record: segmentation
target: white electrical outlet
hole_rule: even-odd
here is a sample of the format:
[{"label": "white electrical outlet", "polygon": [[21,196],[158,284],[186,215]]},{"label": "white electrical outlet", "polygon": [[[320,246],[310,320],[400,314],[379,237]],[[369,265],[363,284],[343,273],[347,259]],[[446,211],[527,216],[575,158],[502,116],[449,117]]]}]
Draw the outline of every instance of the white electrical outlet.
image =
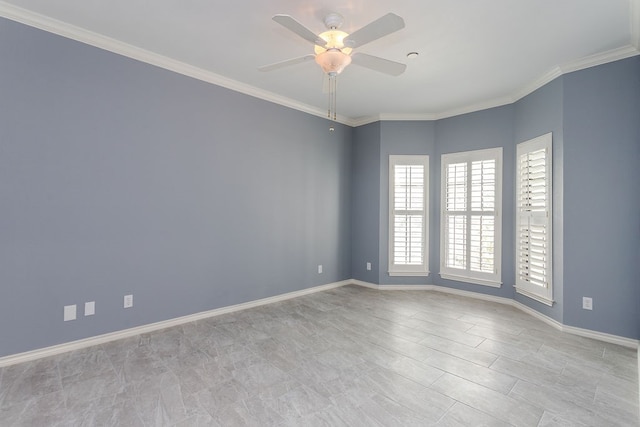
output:
[{"label": "white electrical outlet", "polygon": [[367,262],[366,264],[366,268],[367,270],[371,270],[372,267],[370,262]]},{"label": "white electrical outlet", "polygon": [[125,295],[124,298],[124,308],[131,308],[133,305],[133,295]]},{"label": "white electrical outlet", "polygon": [[64,306],[64,313],[63,317],[64,321],[68,321],[75,320],[76,318],[76,305],[67,305],[69,306]]},{"label": "white electrical outlet", "polygon": [[583,301],[582,308],[588,310],[593,310],[593,301],[591,297],[583,297]]},{"label": "white electrical outlet", "polygon": [[323,267],[322,265],[318,265],[318,274],[322,274],[323,272]]},{"label": "white electrical outlet", "polygon": [[85,316],[90,316],[95,314],[95,301],[90,301],[92,302],[85,302],[84,313]]}]

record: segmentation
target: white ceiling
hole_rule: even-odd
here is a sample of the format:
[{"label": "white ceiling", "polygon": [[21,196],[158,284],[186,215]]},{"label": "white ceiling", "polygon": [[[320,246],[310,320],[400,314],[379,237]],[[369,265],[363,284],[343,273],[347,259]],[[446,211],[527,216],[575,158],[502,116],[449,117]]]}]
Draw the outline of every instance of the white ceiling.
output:
[{"label": "white ceiling", "polygon": [[[0,15],[27,24],[207,81],[321,116],[326,115],[327,94],[323,92],[323,76],[319,66],[312,61],[267,73],[257,71],[259,66],[312,53],[312,45],[270,19],[276,14],[289,14],[316,33],[324,32],[323,17],[329,12],[338,12],[346,18],[342,30],[350,33],[389,12],[402,16],[407,24],[404,29],[356,49],[361,52],[408,64],[406,72],[398,77],[392,77],[351,64],[339,77],[337,109],[342,122],[355,125],[379,119],[435,119],[513,102],[561,74],[638,54],[640,43],[640,0],[396,0],[392,2],[376,0],[242,0],[219,2],[208,0],[109,0],[0,0]],[[413,51],[420,52],[418,59],[408,60],[406,54]]]}]

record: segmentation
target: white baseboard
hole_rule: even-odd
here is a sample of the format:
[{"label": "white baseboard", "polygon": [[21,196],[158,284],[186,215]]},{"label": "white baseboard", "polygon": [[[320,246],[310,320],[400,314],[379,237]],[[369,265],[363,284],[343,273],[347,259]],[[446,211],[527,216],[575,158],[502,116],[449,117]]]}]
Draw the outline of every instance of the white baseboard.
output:
[{"label": "white baseboard", "polygon": [[637,348],[639,341],[637,340],[606,333],[566,325],[535,310],[517,301],[507,298],[488,295],[437,286],[433,290],[458,294],[473,298],[509,305],[514,307],[538,319],[560,331],[580,336],[631,348]]},{"label": "white baseboard", "polygon": [[479,293],[434,285],[378,285],[353,279],[351,283],[373,289],[382,290],[423,290],[434,291],[458,295],[475,299],[498,303],[512,306],[538,319],[560,331],[572,334],[618,345],[630,348],[638,348],[639,344],[638,340],[605,333],[571,326],[563,324],[519,302],[509,298],[495,296]]},{"label": "white baseboard", "polygon": [[350,281],[350,284],[357,285],[362,287],[366,287],[366,288],[378,290],[379,289],[379,285],[368,282],[362,281],[355,279],[354,279]]},{"label": "white baseboard", "polygon": [[[216,309],[114,332],[13,355],[0,357],[0,367],[21,363],[85,348],[117,340],[176,326],[195,321],[287,300],[352,284],[375,290],[388,291],[414,290],[443,292],[512,306],[536,318],[561,331],[627,347],[640,349],[640,344],[638,340],[565,325],[532,309],[525,305],[512,299],[433,285],[379,285],[359,280],[351,279],[310,288]],[[639,373],[640,371],[640,350],[638,355]]]},{"label": "white baseboard", "polygon": [[349,283],[364,287],[377,290],[432,290],[434,285],[380,285],[363,281],[353,279]]},{"label": "white baseboard", "polygon": [[379,285],[377,289],[382,290],[424,290],[422,291],[432,290],[433,286],[434,285]]},{"label": "white baseboard", "polygon": [[606,333],[580,328],[563,324],[561,330],[568,333],[592,339],[606,342],[634,349],[638,347],[638,340],[628,338]]},{"label": "white baseboard", "polygon": [[0,358],[0,367],[31,361],[93,346],[139,335],[199,320],[282,301],[351,284],[351,280],[340,281],[266,298],[198,313],[123,330],[52,346],[7,356]]}]

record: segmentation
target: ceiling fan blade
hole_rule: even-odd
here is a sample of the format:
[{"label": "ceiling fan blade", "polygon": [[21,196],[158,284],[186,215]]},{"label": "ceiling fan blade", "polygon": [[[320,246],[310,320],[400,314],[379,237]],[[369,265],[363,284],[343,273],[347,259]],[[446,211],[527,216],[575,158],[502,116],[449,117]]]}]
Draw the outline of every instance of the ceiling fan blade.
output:
[{"label": "ceiling fan blade", "polygon": [[389,13],[372,22],[351,34],[344,40],[345,46],[353,48],[353,47],[357,47],[373,41],[399,30],[405,27],[405,22],[401,17],[392,13]]},{"label": "ceiling fan blade", "polygon": [[291,59],[275,63],[262,66],[257,69],[260,71],[265,72],[274,70],[294,65],[308,61],[314,59],[316,55],[310,54],[304,56]]},{"label": "ceiling fan blade", "polygon": [[326,41],[325,41],[320,38],[314,33],[292,17],[290,15],[278,14],[273,17],[272,19],[283,26],[301,37],[306,40],[312,43],[323,47],[326,45]]},{"label": "ceiling fan blade", "polygon": [[406,70],[406,65],[404,64],[388,60],[378,57],[362,53],[354,53],[352,56],[352,63],[361,66],[383,73],[394,76],[398,76]]}]

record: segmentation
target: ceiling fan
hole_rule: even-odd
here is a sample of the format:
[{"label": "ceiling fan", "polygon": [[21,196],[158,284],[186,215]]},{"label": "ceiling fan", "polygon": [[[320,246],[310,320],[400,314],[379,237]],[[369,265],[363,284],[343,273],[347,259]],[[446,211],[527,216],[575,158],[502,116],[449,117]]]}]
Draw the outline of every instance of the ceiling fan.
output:
[{"label": "ceiling fan", "polygon": [[336,120],[335,105],[336,78],[349,64],[353,63],[388,75],[397,76],[403,73],[406,68],[405,64],[358,52],[354,53],[352,50],[397,31],[405,27],[404,21],[400,16],[389,13],[350,34],[340,30],[344,20],[339,13],[330,13],[323,19],[327,30],[317,35],[303,25],[291,16],[281,14],[273,16],[273,20],[314,45],[314,53],[259,67],[260,71],[272,71],[308,61],[314,59],[328,77],[330,85],[329,117],[333,114],[333,119]]},{"label": "ceiling fan", "polygon": [[259,67],[259,71],[271,71],[315,59],[326,74],[338,74],[351,62],[383,73],[395,76],[402,74],[407,65],[362,53],[352,53],[353,49],[383,37],[404,28],[405,24],[403,19],[397,15],[389,13],[350,34],[339,30],[343,23],[343,17],[337,13],[330,13],[323,19],[327,31],[317,35],[289,15],[274,15],[273,20],[313,44],[315,53]]}]

